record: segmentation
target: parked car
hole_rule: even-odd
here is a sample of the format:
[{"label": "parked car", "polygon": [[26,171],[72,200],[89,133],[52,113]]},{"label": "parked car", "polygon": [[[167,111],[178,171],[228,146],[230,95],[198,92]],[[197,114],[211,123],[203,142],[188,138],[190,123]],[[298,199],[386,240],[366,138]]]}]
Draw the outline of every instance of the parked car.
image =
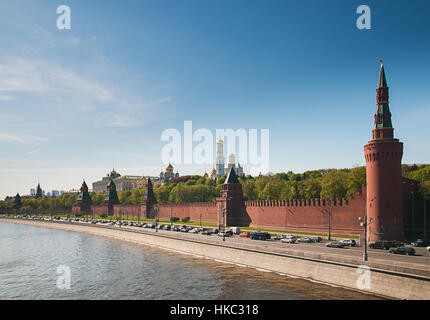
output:
[{"label": "parked car", "polygon": [[200,233],[203,235],[210,235],[213,233],[209,232],[211,231],[205,230]]},{"label": "parked car", "polygon": [[296,238],[282,238],[280,241],[283,243],[296,243]]},{"label": "parked car", "polygon": [[171,226],[169,225],[165,225],[165,228],[163,229],[167,230],[171,230]]},{"label": "parked car", "polygon": [[425,247],[430,245],[430,240],[424,239],[418,239],[410,244],[414,245],[412,246],[419,247]]},{"label": "parked car", "polygon": [[246,238],[251,236],[251,232],[243,232],[245,233],[241,233],[240,236],[241,237],[242,237]]},{"label": "parked car", "polygon": [[383,249],[388,250],[393,247],[395,247],[398,245],[392,241],[380,240],[382,241],[377,241],[369,244],[369,247],[373,249]]},{"label": "parked car", "polygon": [[430,246],[428,246],[427,249],[428,252],[430,252]]},{"label": "parked car", "polygon": [[227,232],[220,232],[219,231],[218,236],[223,237],[223,236],[228,237],[232,236],[231,235],[231,233]]},{"label": "parked car", "polygon": [[297,242],[306,243],[311,243],[315,242],[310,238],[308,237],[301,237],[303,238],[299,238],[297,241]]},{"label": "parked car", "polygon": [[345,239],[341,241],[339,242],[341,242],[346,246],[356,246],[356,241],[352,239]]},{"label": "parked car", "polygon": [[415,250],[413,248],[409,247],[401,246],[403,247],[393,247],[389,249],[389,252],[393,254],[398,254],[413,255],[415,254]]},{"label": "parked car", "polygon": [[346,245],[342,242],[338,241],[334,241],[329,243],[328,244],[327,242],[326,247],[339,248],[344,248]]},{"label": "parked car", "polygon": [[199,233],[199,230],[196,228],[195,228],[191,230],[191,234],[192,233],[196,234]]},{"label": "parked car", "polygon": [[231,227],[230,230],[231,232],[232,230],[233,234],[240,234],[240,228],[238,227]]},{"label": "parked car", "polygon": [[251,235],[251,239],[254,240],[266,240],[271,239],[271,237],[269,233],[267,232],[253,232]]},{"label": "parked car", "polygon": [[282,235],[278,234],[272,239],[277,240],[281,240],[285,238],[285,235]]},{"label": "parked car", "polygon": [[318,236],[313,236],[309,238],[314,242],[321,242],[322,240],[322,238]]},{"label": "parked car", "polygon": [[217,234],[219,231],[219,230],[215,228],[211,230],[212,235],[213,234]]}]

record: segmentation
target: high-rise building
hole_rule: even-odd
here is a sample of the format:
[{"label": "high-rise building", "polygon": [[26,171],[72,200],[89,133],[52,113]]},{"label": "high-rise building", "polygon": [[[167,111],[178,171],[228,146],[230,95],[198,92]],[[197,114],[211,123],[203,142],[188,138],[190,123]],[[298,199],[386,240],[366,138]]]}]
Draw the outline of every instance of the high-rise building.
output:
[{"label": "high-rise building", "polygon": [[387,84],[383,63],[381,59],[381,65],[379,83],[377,90],[376,112],[374,116],[374,126],[372,132],[372,140],[364,146],[366,165],[367,193],[367,215],[369,219],[368,226],[369,240],[373,241],[385,239],[397,239],[399,240],[404,238],[403,225],[403,201],[402,186],[401,163],[403,152],[403,143],[394,138],[391,117],[391,113],[389,107],[389,88]]}]

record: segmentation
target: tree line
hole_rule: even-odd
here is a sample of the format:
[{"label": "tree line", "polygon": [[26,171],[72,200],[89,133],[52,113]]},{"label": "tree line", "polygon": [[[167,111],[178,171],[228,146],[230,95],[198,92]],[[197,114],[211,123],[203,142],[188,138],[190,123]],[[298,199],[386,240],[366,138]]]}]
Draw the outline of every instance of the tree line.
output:
[{"label": "tree line", "polygon": [[[361,192],[362,186],[366,181],[366,168],[362,166],[348,169],[330,169],[312,170],[301,173],[288,172],[253,177],[249,175],[239,179],[242,185],[244,196],[250,200],[282,200],[322,198],[330,199],[337,198],[345,198],[357,191]],[[221,177],[216,180],[208,179],[198,175],[188,177],[188,181],[180,181],[173,183],[154,186],[154,195],[158,203],[210,202],[221,196],[222,185],[227,177]],[[63,194],[58,197],[22,198],[21,213],[31,212],[48,213],[53,212],[69,212],[77,200],[78,194]],[[402,165],[402,175],[421,182],[420,195],[430,199],[430,165]],[[141,204],[144,200],[145,188],[141,187],[136,189],[118,192],[118,197],[121,204]],[[94,205],[102,205],[106,195],[102,193],[90,193]],[[0,201],[0,211],[12,210],[14,204],[14,199]]]}]

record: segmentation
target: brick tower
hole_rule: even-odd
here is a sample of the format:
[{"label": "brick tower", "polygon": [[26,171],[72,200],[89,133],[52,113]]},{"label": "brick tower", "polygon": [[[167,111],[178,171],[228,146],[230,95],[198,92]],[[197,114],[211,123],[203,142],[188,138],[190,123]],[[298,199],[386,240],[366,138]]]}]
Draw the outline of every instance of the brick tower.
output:
[{"label": "brick tower", "polygon": [[377,93],[377,102],[376,113],[374,117],[374,127],[372,131],[372,139],[364,148],[366,164],[367,196],[367,214],[370,221],[368,225],[368,233],[370,241],[395,239],[400,240],[404,238],[403,225],[403,210],[402,195],[401,172],[401,162],[403,151],[403,143],[393,137],[393,128],[391,120],[391,115],[389,107],[389,97],[387,84],[382,59],[378,88],[376,89]]},{"label": "brick tower", "polygon": [[153,190],[153,186],[152,182],[150,178],[148,178],[147,182],[144,196],[144,200],[141,207],[141,210],[144,210],[145,214],[144,217],[149,219],[150,218],[155,218],[154,213],[154,205],[156,201]]},{"label": "brick tower", "polygon": [[109,216],[113,216],[114,213],[113,206],[120,203],[118,197],[116,189],[116,186],[112,179],[110,182],[107,186],[107,192],[105,197],[104,204],[108,206],[108,214]]},{"label": "brick tower", "polygon": [[77,205],[79,205],[81,214],[90,214],[91,212],[92,199],[89,193],[88,187],[85,181],[84,180],[80,189],[80,192],[77,199]]},{"label": "brick tower", "polygon": [[[221,193],[221,197],[217,199],[217,204],[219,216],[218,220],[220,226],[224,221],[226,226],[249,226],[251,220],[246,210],[245,203],[246,199],[243,195],[242,186],[238,179],[237,175],[233,167],[231,167],[227,177],[222,187]],[[223,222],[222,213],[225,208],[225,216]]]}]

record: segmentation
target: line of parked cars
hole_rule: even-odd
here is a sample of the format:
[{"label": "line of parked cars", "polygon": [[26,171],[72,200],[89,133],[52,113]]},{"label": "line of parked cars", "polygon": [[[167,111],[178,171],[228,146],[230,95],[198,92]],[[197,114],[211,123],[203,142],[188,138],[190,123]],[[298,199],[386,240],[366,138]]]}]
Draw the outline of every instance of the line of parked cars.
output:
[{"label": "line of parked cars", "polygon": [[[400,241],[394,240],[381,240],[369,244],[369,247],[373,249],[379,249],[388,250],[389,253],[396,254],[415,255],[416,251],[415,249],[409,246],[405,246],[406,243]],[[427,247],[427,251],[430,251],[430,241],[423,239],[418,239],[410,243],[412,246],[419,247]]]}]

